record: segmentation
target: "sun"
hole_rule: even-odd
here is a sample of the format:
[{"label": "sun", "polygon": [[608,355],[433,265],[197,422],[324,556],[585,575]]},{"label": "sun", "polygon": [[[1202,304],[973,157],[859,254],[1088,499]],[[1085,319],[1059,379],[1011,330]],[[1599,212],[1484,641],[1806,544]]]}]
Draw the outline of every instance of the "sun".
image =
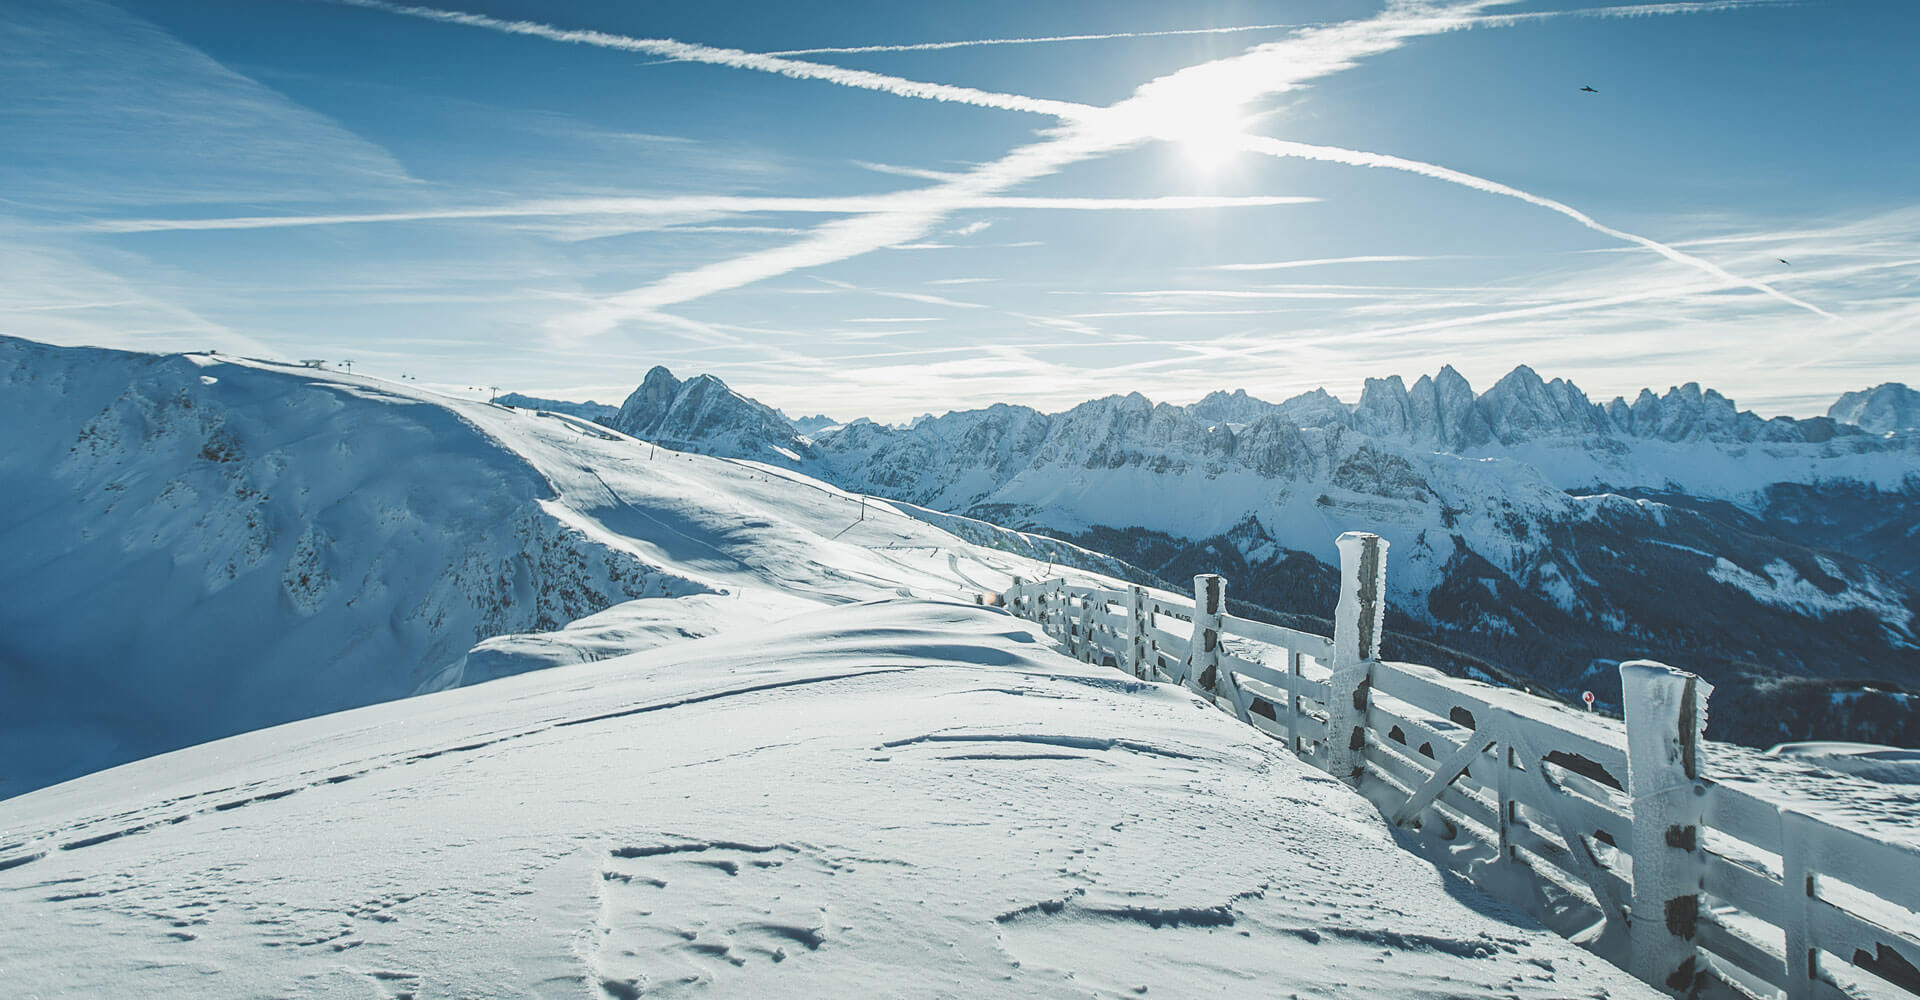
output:
[{"label": "sun", "polygon": [[1166,102],[1152,114],[1151,133],[1154,137],[1172,144],[1190,168],[1201,173],[1214,173],[1226,168],[1245,151],[1245,145],[1253,120],[1242,104],[1214,95],[1194,95],[1186,99]]}]

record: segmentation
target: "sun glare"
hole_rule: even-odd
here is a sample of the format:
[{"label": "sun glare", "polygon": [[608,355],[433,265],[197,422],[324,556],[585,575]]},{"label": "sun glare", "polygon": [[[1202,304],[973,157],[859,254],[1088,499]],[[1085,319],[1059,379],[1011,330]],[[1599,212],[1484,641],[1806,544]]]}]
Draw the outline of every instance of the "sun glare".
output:
[{"label": "sun glare", "polygon": [[1223,169],[1243,152],[1252,120],[1242,104],[1218,98],[1197,96],[1192,99],[1168,102],[1154,115],[1152,135],[1177,147],[1187,164],[1196,171],[1210,173]]}]

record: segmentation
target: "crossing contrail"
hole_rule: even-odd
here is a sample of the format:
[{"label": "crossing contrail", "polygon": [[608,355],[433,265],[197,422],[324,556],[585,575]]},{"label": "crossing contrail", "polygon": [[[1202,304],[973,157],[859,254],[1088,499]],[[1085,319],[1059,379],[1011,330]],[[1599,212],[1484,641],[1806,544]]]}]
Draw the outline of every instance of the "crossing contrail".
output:
[{"label": "crossing contrail", "polygon": [[[751,52],[662,39],[646,39],[378,0],[333,0],[351,6],[507,33],[822,81],[906,97],[1050,115],[1064,123],[1045,139],[950,180],[911,192],[869,214],[825,224],[798,243],[700,267],[602,300],[592,313],[566,325],[596,333],[627,317],[653,315],[666,306],[919,238],[950,215],[1020,183],[1053,173],[1070,164],[1152,141],[1191,139],[1198,114],[1297,89],[1307,82],[1352,67],[1359,59],[1399,47],[1406,39],[1468,28],[1563,16],[1644,16],[1724,10],[1770,4],[1773,0],[1705,0],[1695,3],[1658,3],[1517,14],[1485,14],[1498,0],[1475,0],[1437,9],[1409,2],[1392,3],[1376,18],[1304,30],[1286,40],[1258,45],[1240,55],[1191,66],[1142,85],[1130,99],[1105,107],[941,84]],[[1655,240],[1605,225],[1565,203],[1442,166],[1388,155],[1241,134],[1236,140],[1247,150],[1279,156],[1405,171],[1546,208],[1593,230],[1827,318],[1834,316],[1817,306]],[[923,45],[1018,44],[1022,39]]]}]

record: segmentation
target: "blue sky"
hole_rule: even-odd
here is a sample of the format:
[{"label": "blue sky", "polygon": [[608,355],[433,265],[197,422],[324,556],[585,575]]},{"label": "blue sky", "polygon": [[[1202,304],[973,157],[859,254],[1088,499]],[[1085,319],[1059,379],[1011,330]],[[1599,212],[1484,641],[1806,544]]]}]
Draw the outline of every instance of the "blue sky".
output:
[{"label": "blue sky", "polygon": [[1417,375],[1451,362],[1482,388],[1518,363],[1574,380],[1596,398],[1698,380],[1766,413],[1820,413],[1838,392],[1889,380],[1920,381],[1920,103],[1909,69],[1920,10],[1890,2],[1645,4],[1268,2],[899,4],[472,2],[425,8],[315,0],[10,0],[0,53],[0,331],[54,342],[354,360],[356,369],[464,392],[469,385],[617,402],[653,364],[712,373],[788,411],[892,419],[1007,400],[1051,408],[1126,390],[1177,403],[1236,387],[1276,400],[1320,385],[1351,401],[1365,376]]}]

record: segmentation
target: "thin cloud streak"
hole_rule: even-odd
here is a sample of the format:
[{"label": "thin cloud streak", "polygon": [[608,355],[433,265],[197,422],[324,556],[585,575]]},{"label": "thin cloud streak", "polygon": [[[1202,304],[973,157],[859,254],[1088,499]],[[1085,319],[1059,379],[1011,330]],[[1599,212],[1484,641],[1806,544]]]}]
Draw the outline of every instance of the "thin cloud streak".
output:
[{"label": "thin cloud streak", "polygon": [[935,42],[809,48],[774,51],[767,55],[786,57],[805,55],[935,51],[974,47],[1022,45],[1239,33],[1269,30],[1289,30],[1318,25],[1298,23],[1285,24],[1267,24],[1145,31],[1007,38],[996,38]]},{"label": "thin cloud streak", "polygon": [[1783,292],[1760,280],[1738,276],[1713,263],[1654,240],[1605,225],[1564,203],[1470,174],[1437,165],[1395,156],[1270,138],[1250,137],[1245,145],[1249,150],[1279,157],[1298,158],[1366,167],[1377,167],[1404,171],[1523,201],[1565,216],[1592,230],[1651,250],[1670,260],[1695,268],[1729,283],[1758,291],[1785,303],[1829,319],[1838,318],[1818,306]]},{"label": "thin cloud streak", "polygon": [[[889,211],[913,201],[919,190],[880,195],[811,197],[775,196],[675,196],[660,198],[597,198],[539,201],[516,205],[297,216],[252,216],[196,219],[130,219],[106,220],[70,227],[75,231],[110,233],[269,229],[315,226],[577,216],[651,216],[777,213],[864,215]],[[1080,211],[1173,211],[1281,206],[1314,203],[1320,199],[1302,196],[1171,196],[1132,198],[987,196],[954,204],[955,209],[1038,209]],[[685,232],[704,231],[688,225],[675,229]]]},{"label": "thin cloud streak", "polygon": [[913,80],[895,76],[669,39],[645,39],[590,30],[566,29],[536,22],[507,20],[483,15],[422,6],[389,3],[384,0],[331,0],[339,4],[415,18],[567,43],[662,56],[677,61],[702,63],[765,72],[793,78],[820,80],[852,88],[878,91],[906,97],[1071,118],[1093,109],[1086,105]]},{"label": "thin cloud streak", "polygon": [[1381,263],[1437,260],[1443,257],[1423,255],[1368,255],[1261,263],[1246,263],[1213,265],[1206,269],[1225,271],[1263,271],[1355,263]]},{"label": "thin cloud streak", "polygon": [[[1338,23],[1321,21],[1139,31],[909,43],[805,48],[774,51],[764,54],[781,57],[812,55],[887,53],[937,51],[975,47],[1008,46],[1227,34],[1323,27]],[[1779,0],[1704,0],[1700,2],[1655,3],[1568,10],[1485,16],[1466,26],[1510,26],[1534,20],[1563,17],[1629,17],[1724,11],[1742,7],[1778,5]]]}]

